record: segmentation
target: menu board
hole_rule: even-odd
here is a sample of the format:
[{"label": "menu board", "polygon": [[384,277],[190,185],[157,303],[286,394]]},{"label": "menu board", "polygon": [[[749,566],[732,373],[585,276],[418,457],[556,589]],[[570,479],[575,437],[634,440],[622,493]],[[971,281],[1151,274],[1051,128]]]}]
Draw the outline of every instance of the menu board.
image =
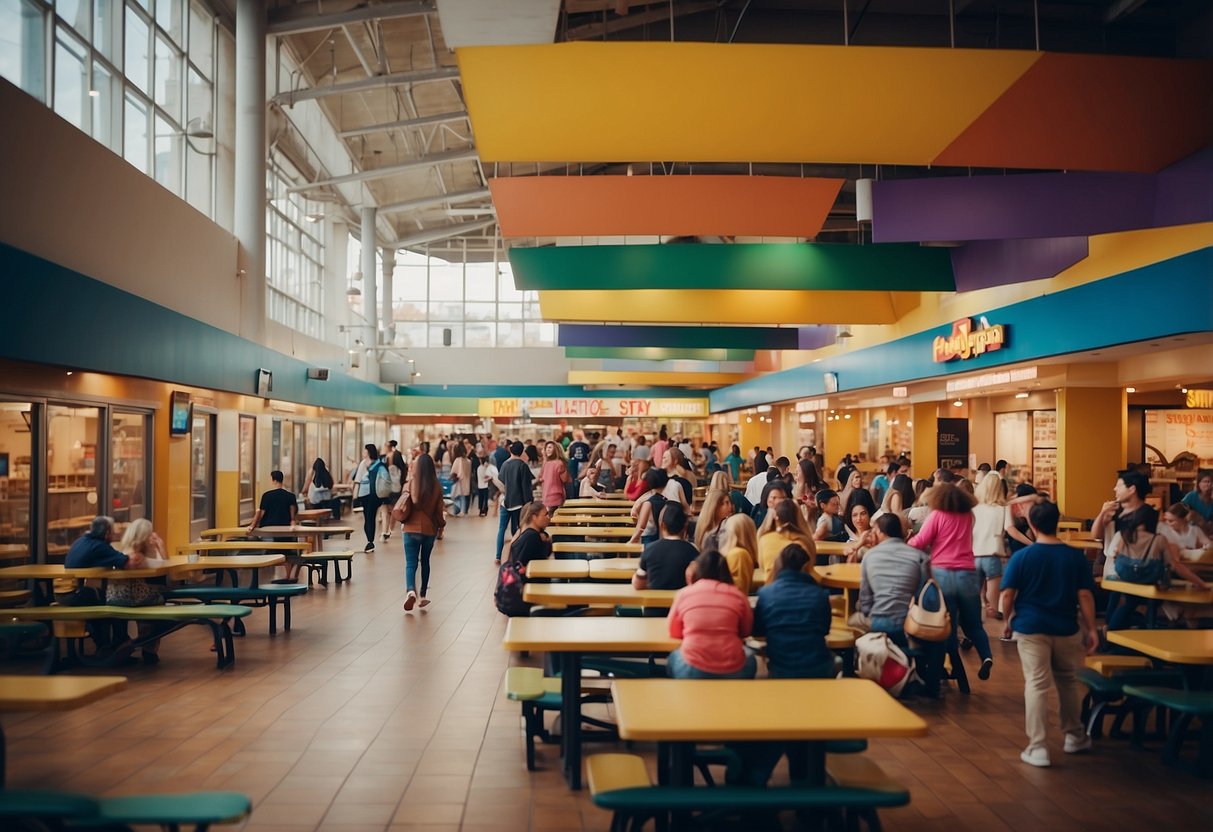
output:
[{"label": "menu board", "polygon": [[1047,493],[1051,499],[1056,500],[1057,450],[1052,448],[1037,448],[1033,450],[1032,465],[1032,481],[1037,490]]},{"label": "menu board", "polygon": [[1057,445],[1057,415],[1056,410],[1038,410],[1032,412],[1032,442],[1033,448],[1048,448],[1055,449]]},{"label": "menu board", "polygon": [[[1198,458],[1200,467],[1207,467],[1213,463],[1213,410],[1183,409],[1169,410],[1145,410],[1144,427],[1147,462],[1169,463],[1178,455],[1185,452],[1193,454]],[[1159,458],[1160,453],[1166,460]]]}]

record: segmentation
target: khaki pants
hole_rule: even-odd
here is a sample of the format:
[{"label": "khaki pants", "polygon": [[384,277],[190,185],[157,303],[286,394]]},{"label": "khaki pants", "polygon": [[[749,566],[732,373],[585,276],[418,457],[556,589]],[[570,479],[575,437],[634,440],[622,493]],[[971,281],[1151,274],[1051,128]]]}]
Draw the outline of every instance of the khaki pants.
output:
[{"label": "khaki pants", "polygon": [[1060,722],[1063,733],[1081,737],[1085,732],[1080,716],[1082,694],[1076,675],[1083,662],[1082,631],[1070,636],[1014,634],[1025,679],[1025,723],[1029,750],[1046,747],[1047,729],[1047,700],[1050,682],[1056,685],[1060,703]]}]

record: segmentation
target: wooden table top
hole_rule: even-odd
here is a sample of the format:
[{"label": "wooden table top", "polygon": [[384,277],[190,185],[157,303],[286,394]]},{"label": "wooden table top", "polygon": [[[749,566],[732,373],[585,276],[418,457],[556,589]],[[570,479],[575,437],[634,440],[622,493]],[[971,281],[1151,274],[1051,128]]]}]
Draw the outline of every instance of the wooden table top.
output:
[{"label": "wooden table top", "polygon": [[0,680],[0,711],[38,711],[69,710],[106,697],[127,687],[127,678],[120,676],[76,676],[64,675],[42,676],[25,676],[1,675]]},{"label": "wooden table top", "polygon": [[311,551],[310,543],[294,541],[285,542],[263,541],[208,541],[204,540],[178,545],[176,549],[177,554],[192,552],[197,552],[205,556],[212,552],[231,552],[246,551],[252,549],[295,553]]},{"label": "wooden table top", "polygon": [[815,546],[817,554],[822,555],[844,555],[846,547],[851,544],[833,541],[815,541]]},{"label": "wooden table top", "polygon": [[203,558],[191,563],[186,557],[171,557],[159,565],[133,569],[115,569],[100,567],[68,568],[60,564],[28,564],[0,569],[0,580],[75,578],[86,579],[128,580],[163,576],[221,568],[231,569],[262,568],[279,565],[285,562],[285,557],[280,554],[237,556]]},{"label": "wooden table top", "polygon": [[927,723],[873,682],[865,679],[845,678],[841,679],[751,679],[747,680],[697,679],[617,679],[611,684],[620,738],[631,740],[719,742],[755,740],[817,740],[924,736],[927,732]]},{"label": "wooden table top", "polygon": [[553,543],[553,553],[598,553],[621,554],[629,553],[639,555],[643,550],[643,544],[616,541],[606,542],[560,541]]},{"label": "wooden table top", "polygon": [[[631,510],[631,504],[619,504],[605,505],[598,504],[591,506],[559,507],[553,517],[558,518],[600,515],[623,516],[629,515]],[[603,501],[595,501],[600,503]]]},{"label": "wooden table top", "polygon": [[531,561],[527,567],[527,579],[584,579],[589,577],[589,562],[581,559],[543,559]]},{"label": "wooden table top", "polygon": [[608,581],[630,581],[639,565],[639,557],[605,558],[588,561],[588,576],[591,580]]},{"label": "wooden table top", "polygon": [[630,510],[633,504],[631,500],[612,498],[576,498],[565,501],[559,509],[562,510],[570,508],[574,509],[579,508],[626,508]]},{"label": "wooden table top", "polygon": [[582,604],[601,604],[614,605],[619,604],[646,607],[670,607],[678,590],[634,589],[626,583],[598,582],[591,583],[527,584],[524,589],[524,600],[529,603],[559,606]]},{"label": "wooden table top", "polygon": [[208,529],[200,533],[201,538],[217,538],[221,540],[231,537],[304,536],[308,536],[320,538],[337,535],[352,535],[356,529],[346,526],[326,526],[304,525],[295,524],[278,526],[262,526],[254,529],[250,532],[247,527],[227,527]]},{"label": "wooden table top", "polygon": [[549,530],[559,527],[565,527],[583,525],[596,526],[625,525],[630,527],[634,526],[634,522],[628,514],[622,513],[614,515],[589,515],[567,514],[561,513],[552,518],[548,526]]},{"label": "wooden table top", "polygon": [[627,539],[633,535],[635,528],[631,525],[623,526],[562,526],[548,529],[549,535],[565,537],[601,537]]},{"label": "wooden table top", "polygon": [[668,635],[668,621],[664,618],[623,618],[601,617],[588,618],[516,617],[509,620],[503,641],[503,647],[510,651],[653,653],[669,652],[678,646],[679,642]]},{"label": "wooden table top", "polygon": [[213,556],[202,558],[195,562],[182,564],[173,572],[184,572],[201,571],[211,569],[254,569],[267,568],[286,564],[286,557],[281,554],[266,554],[264,555],[243,555]]},{"label": "wooden table top", "polygon": [[1213,630],[1112,630],[1107,633],[1108,641],[1163,660],[1183,664],[1213,665]]},{"label": "wooden table top", "polygon": [[822,586],[829,587],[855,590],[859,589],[861,581],[861,563],[841,563],[831,565],[814,567],[813,572],[817,580]]},{"label": "wooden table top", "polygon": [[1169,601],[1178,603],[1199,604],[1213,604],[1213,588],[1201,590],[1181,582],[1173,585],[1171,589],[1161,591],[1157,586],[1150,584],[1138,584],[1108,578],[1102,581],[1102,585],[1105,590],[1127,594],[1152,600]]}]

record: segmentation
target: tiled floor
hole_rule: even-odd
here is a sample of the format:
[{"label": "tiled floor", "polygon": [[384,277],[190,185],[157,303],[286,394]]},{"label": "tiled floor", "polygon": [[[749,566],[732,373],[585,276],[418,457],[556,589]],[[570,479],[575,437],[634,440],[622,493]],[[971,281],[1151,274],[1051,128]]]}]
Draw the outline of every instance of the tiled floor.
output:
[{"label": "tiled floor", "polygon": [[[551,745],[540,749],[542,772],[526,772],[517,706],[501,694],[501,677],[511,657],[499,647],[505,621],[492,606],[494,518],[453,518],[433,558],[432,605],[427,612],[402,613],[402,551],[398,536],[355,564],[353,582],[296,600],[293,632],[267,637],[264,612],[253,613],[249,636],[238,641],[236,667],[216,672],[202,631],[178,633],[165,641],[159,667],[131,667],[128,691],[76,711],[58,714],[6,715],[10,785],[112,793],[233,788],[250,794],[256,806],[248,830],[413,830],[417,832],[606,829],[609,819],[585,795],[569,792],[556,770],[557,750]],[[1162,767],[1155,753],[1131,750],[1126,742],[1103,740],[1090,755],[1071,757],[1054,748],[1055,768],[1043,771],[1022,765],[1022,681],[1014,646],[995,641],[996,672],[967,699],[952,692],[943,702],[919,707],[931,724],[930,736],[917,740],[875,742],[869,753],[913,790],[911,806],[882,814],[887,829],[1142,829],[1165,821],[1199,829],[1213,825],[1213,791],[1208,782]],[[5,665],[4,672],[37,672],[36,661]]]}]

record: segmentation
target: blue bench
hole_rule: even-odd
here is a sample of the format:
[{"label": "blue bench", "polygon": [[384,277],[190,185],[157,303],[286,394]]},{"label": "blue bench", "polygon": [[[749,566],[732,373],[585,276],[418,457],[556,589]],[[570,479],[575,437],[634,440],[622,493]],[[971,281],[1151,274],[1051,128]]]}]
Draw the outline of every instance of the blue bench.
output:
[{"label": "blue bench", "polygon": [[[135,825],[156,825],[175,830],[183,826],[192,826],[196,832],[206,832],[211,825],[236,823],[248,817],[251,811],[251,801],[246,795],[234,792],[206,792],[126,796],[100,799],[74,793],[45,790],[2,790],[0,796],[0,827],[24,829],[90,828],[123,829]],[[35,824],[31,826],[16,825],[22,821]]]},{"label": "blue bench", "polygon": [[[1180,750],[1193,720],[1200,719],[1198,755],[1194,771],[1203,778],[1213,778],[1213,691],[1190,691],[1142,685],[1126,684],[1123,689],[1124,695],[1139,706],[1165,708],[1175,715],[1168,736],[1162,760],[1169,765],[1180,765]],[[1134,743],[1140,745],[1141,733],[1138,725],[1145,721],[1134,718]]]},{"label": "blue bench", "polygon": [[[280,605],[283,610],[283,631],[291,630],[291,598],[307,593],[308,586],[296,584],[272,584],[266,586],[251,588],[212,586],[180,587],[172,589],[164,593],[166,599],[175,600],[192,599],[207,604],[221,603],[238,604],[254,607],[269,607],[269,635],[277,634],[277,612]],[[244,635],[245,631],[242,621],[236,620],[235,635]]]}]

